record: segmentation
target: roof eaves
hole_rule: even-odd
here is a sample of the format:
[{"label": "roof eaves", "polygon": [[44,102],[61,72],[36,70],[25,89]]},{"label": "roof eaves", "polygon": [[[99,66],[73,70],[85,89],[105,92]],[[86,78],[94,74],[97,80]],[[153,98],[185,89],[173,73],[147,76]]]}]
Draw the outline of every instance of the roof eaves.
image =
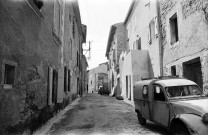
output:
[{"label": "roof eaves", "polygon": [[125,26],[127,22],[128,22],[129,18],[131,15],[136,2],[136,0],[132,0],[132,2],[129,8],[128,12],[124,21]]}]

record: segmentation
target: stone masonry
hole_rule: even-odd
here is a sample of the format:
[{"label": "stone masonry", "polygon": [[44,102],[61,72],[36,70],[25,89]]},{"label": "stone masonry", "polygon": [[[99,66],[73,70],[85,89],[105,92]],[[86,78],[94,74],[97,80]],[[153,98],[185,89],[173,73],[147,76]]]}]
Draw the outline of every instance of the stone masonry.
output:
[{"label": "stone masonry", "polygon": [[[207,68],[208,64],[208,38],[207,40],[208,34],[208,21],[207,17],[208,7],[208,0],[160,0],[160,11],[161,19],[160,17],[162,36],[162,47],[163,61],[164,75],[171,75],[171,66],[176,66],[176,74],[180,76],[184,76],[185,69],[184,64],[188,62],[193,62],[193,60],[198,58],[201,68],[199,71],[202,75],[202,87],[205,91],[208,86],[208,72]],[[170,43],[171,37],[169,19],[175,14],[177,14],[178,36],[178,41],[173,44]]]},{"label": "stone masonry", "polygon": [[[63,109],[68,103],[77,98],[78,90],[78,83],[82,83],[75,80],[82,79],[82,70],[80,64],[76,63],[82,63],[82,44],[87,35],[83,33],[82,28],[78,4],[77,2],[73,3],[61,3],[60,5],[66,7],[66,12],[61,11],[61,13],[65,13],[60,16],[61,20],[57,22],[54,22],[54,2],[48,2],[44,1],[38,6],[35,5],[36,0],[24,0],[20,1],[8,0],[0,0],[0,67],[0,122],[0,134],[20,134],[26,131],[27,133],[32,131],[52,117],[58,110]],[[64,92],[61,98],[63,98],[62,102],[57,103],[57,95],[59,95],[60,90],[56,90],[60,84],[64,84],[62,81],[59,85],[57,82],[58,79],[63,78],[59,72],[65,66],[72,71],[70,73],[72,79],[69,85],[71,86],[70,91]],[[53,91],[52,104],[49,103],[50,81],[53,83]],[[60,32],[60,35],[56,35],[57,33],[54,27],[60,22],[60,31],[64,32],[64,34]],[[58,75],[50,80],[49,76],[49,67],[52,67],[53,74]],[[4,77],[6,76],[10,79],[11,85],[6,85],[7,78]],[[12,80],[9,70],[12,69],[13,77],[14,75],[14,80]],[[62,37],[65,33],[67,37]],[[8,65],[12,65],[8,69]],[[68,21],[65,21],[65,16]]]}]

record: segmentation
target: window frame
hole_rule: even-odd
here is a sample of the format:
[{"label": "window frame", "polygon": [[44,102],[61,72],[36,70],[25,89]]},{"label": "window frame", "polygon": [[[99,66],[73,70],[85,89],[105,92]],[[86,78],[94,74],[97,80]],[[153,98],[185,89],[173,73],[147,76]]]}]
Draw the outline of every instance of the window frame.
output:
[{"label": "window frame", "polygon": [[[176,76],[177,74],[177,72],[176,65],[173,65],[169,68],[171,68],[171,76]],[[173,73],[174,73],[174,74],[173,75]]]},{"label": "window frame", "polygon": [[[179,41],[179,32],[178,25],[179,27],[178,22],[178,16],[177,12],[173,14],[169,19],[169,28],[170,40],[170,44],[173,45]],[[176,19],[176,23],[175,21]],[[174,32],[174,36],[173,34]]]},{"label": "window frame", "polygon": [[[4,89],[12,89],[14,86],[16,82],[17,67],[17,63],[7,60],[3,60],[2,69],[2,82],[1,82]],[[13,84],[5,84],[5,71],[6,73],[5,66],[7,65],[14,66],[15,70],[14,68],[15,72],[14,70],[14,79]]]}]

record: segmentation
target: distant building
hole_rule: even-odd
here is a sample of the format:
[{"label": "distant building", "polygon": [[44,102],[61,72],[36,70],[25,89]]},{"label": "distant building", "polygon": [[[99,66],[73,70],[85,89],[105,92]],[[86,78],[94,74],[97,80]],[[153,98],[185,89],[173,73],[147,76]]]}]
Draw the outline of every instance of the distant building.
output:
[{"label": "distant building", "polygon": [[109,82],[107,81],[108,77],[107,79],[104,74],[106,74],[106,77],[108,73],[107,68],[107,63],[103,63],[101,64],[97,67],[90,70],[89,69],[88,77],[89,75],[88,82],[88,93],[94,93],[98,92],[99,84],[99,79],[100,77],[105,80],[102,81],[104,82]]},{"label": "distant building", "polygon": [[28,132],[33,131],[39,126],[45,122],[55,114],[59,110],[64,108],[69,103],[76,99],[81,90],[79,87],[81,84],[83,69],[87,70],[86,67],[82,68],[80,63],[83,63],[84,59],[82,59],[83,54],[82,43],[85,42],[86,34],[86,29],[82,27],[79,10],[78,1],[76,0],[71,3],[60,0],[54,0],[50,2],[42,0],[21,0],[23,1],[8,0],[4,1],[0,0],[0,53],[0,80],[1,84],[0,91],[0,134],[21,134],[26,131]]},{"label": "distant building", "polygon": [[208,90],[208,37],[208,0],[185,0],[181,1],[177,0],[169,1],[164,0],[160,2],[160,8],[162,32],[163,60],[164,75],[178,75],[189,79],[195,82],[202,88],[205,90]]},{"label": "distant building", "polygon": [[119,58],[122,51],[126,50],[126,45],[127,39],[126,32],[126,28],[124,24],[125,23],[119,23],[112,25],[109,34],[109,36],[106,51],[106,56],[108,60],[108,68],[109,86],[112,95],[117,94],[115,95],[120,95],[121,92],[120,87],[120,79],[119,62]]}]

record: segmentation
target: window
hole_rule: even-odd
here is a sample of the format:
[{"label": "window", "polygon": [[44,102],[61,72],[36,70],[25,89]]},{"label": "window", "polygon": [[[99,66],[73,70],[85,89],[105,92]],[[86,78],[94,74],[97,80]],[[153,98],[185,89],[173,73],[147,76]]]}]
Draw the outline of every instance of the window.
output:
[{"label": "window", "polygon": [[91,80],[91,84],[92,86],[92,82]]},{"label": "window", "polygon": [[154,85],[154,100],[159,101],[165,101],[165,98],[164,93],[161,87],[157,85]]},{"label": "window", "polygon": [[170,43],[173,44],[179,40],[178,33],[178,25],[177,18],[177,14],[176,13],[169,19],[170,27],[170,36],[171,40],[170,38]]},{"label": "window", "polygon": [[72,16],[69,12],[69,18],[70,24],[72,20]]},{"label": "window", "polygon": [[148,86],[146,84],[143,88],[142,92],[144,100],[145,99],[149,98],[148,97]]},{"label": "window", "polygon": [[114,74],[112,74],[112,89],[114,86]]},{"label": "window", "polygon": [[15,66],[9,65],[10,64],[5,64],[5,71],[4,84],[13,85],[14,84],[15,70]]},{"label": "window", "polygon": [[197,85],[188,85],[184,86],[176,86],[166,87],[165,89],[168,97],[171,98],[179,97],[188,96],[195,96],[203,94],[203,93]]},{"label": "window", "polygon": [[159,37],[158,36],[158,20],[156,15],[154,19],[155,25],[154,24],[155,30],[154,28],[155,31],[155,38]]},{"label": "window", "polygon": [[54,68],[53,73],[53,77],[52,90],[52,103],[57,103],[57,96],[58,82],[58,73]]},{"label": "window", "polygon": [[70,39],[70,59],[72,59],[72,51],[73,53],[72,48],[73,50],[72,46],[73,48],[71,37]]},{"label": "window", "polygon": [[67,89],[67,67],[65,65],[64,70],[64,90],[66,93]]},{"label": "window", "polygon": [[8,61],[4,60],[3,62],[3,66],[2,79],[3,77],[2,82],[4,89],[11,89],[14,84],[15,84],[15,80],[16,68],[17,64],[10,61]]},{"label": "window", "polygon": [[148,39],[150,44],[151,44],[153,39],[155,39],[155,24],[154,19],[152,19],[149,24],[149,30]]},{"label": "window", "polygon": [[172,76],[176,76],[176,66],[171,66],[171,74]]},{"label": "window", "polygon": [[79,65],[79,54],[77,50],[77,68]]},{"label": "window", "polygon": [[72,35],[73,33],[73,38],[75,38],[75,22],[73,18],[73,27],[72,25],[73,29],[72,27],[73,32]]},{"label": "window", "polygon": [[55,20],[54,25],[54,29],[55,33],[58,37],[59,39],[61,35],[61,5],[58,0],[55,0],[54,5],[54,11],[55,9],[54,14],[54,22]]},{"label": "window", "polygon": [[57,98],[58,82],[58,72],[54,69],[52,68],[54,67],[49,66],[48,71],[48,92],[47,97],[48,105],[50,105],[55,102],[56,104]]},{"label": "window", "polygon": [[140,38],[137,40],[136,41],[134,48],[136,50],[141,50],[141,38]]}]

